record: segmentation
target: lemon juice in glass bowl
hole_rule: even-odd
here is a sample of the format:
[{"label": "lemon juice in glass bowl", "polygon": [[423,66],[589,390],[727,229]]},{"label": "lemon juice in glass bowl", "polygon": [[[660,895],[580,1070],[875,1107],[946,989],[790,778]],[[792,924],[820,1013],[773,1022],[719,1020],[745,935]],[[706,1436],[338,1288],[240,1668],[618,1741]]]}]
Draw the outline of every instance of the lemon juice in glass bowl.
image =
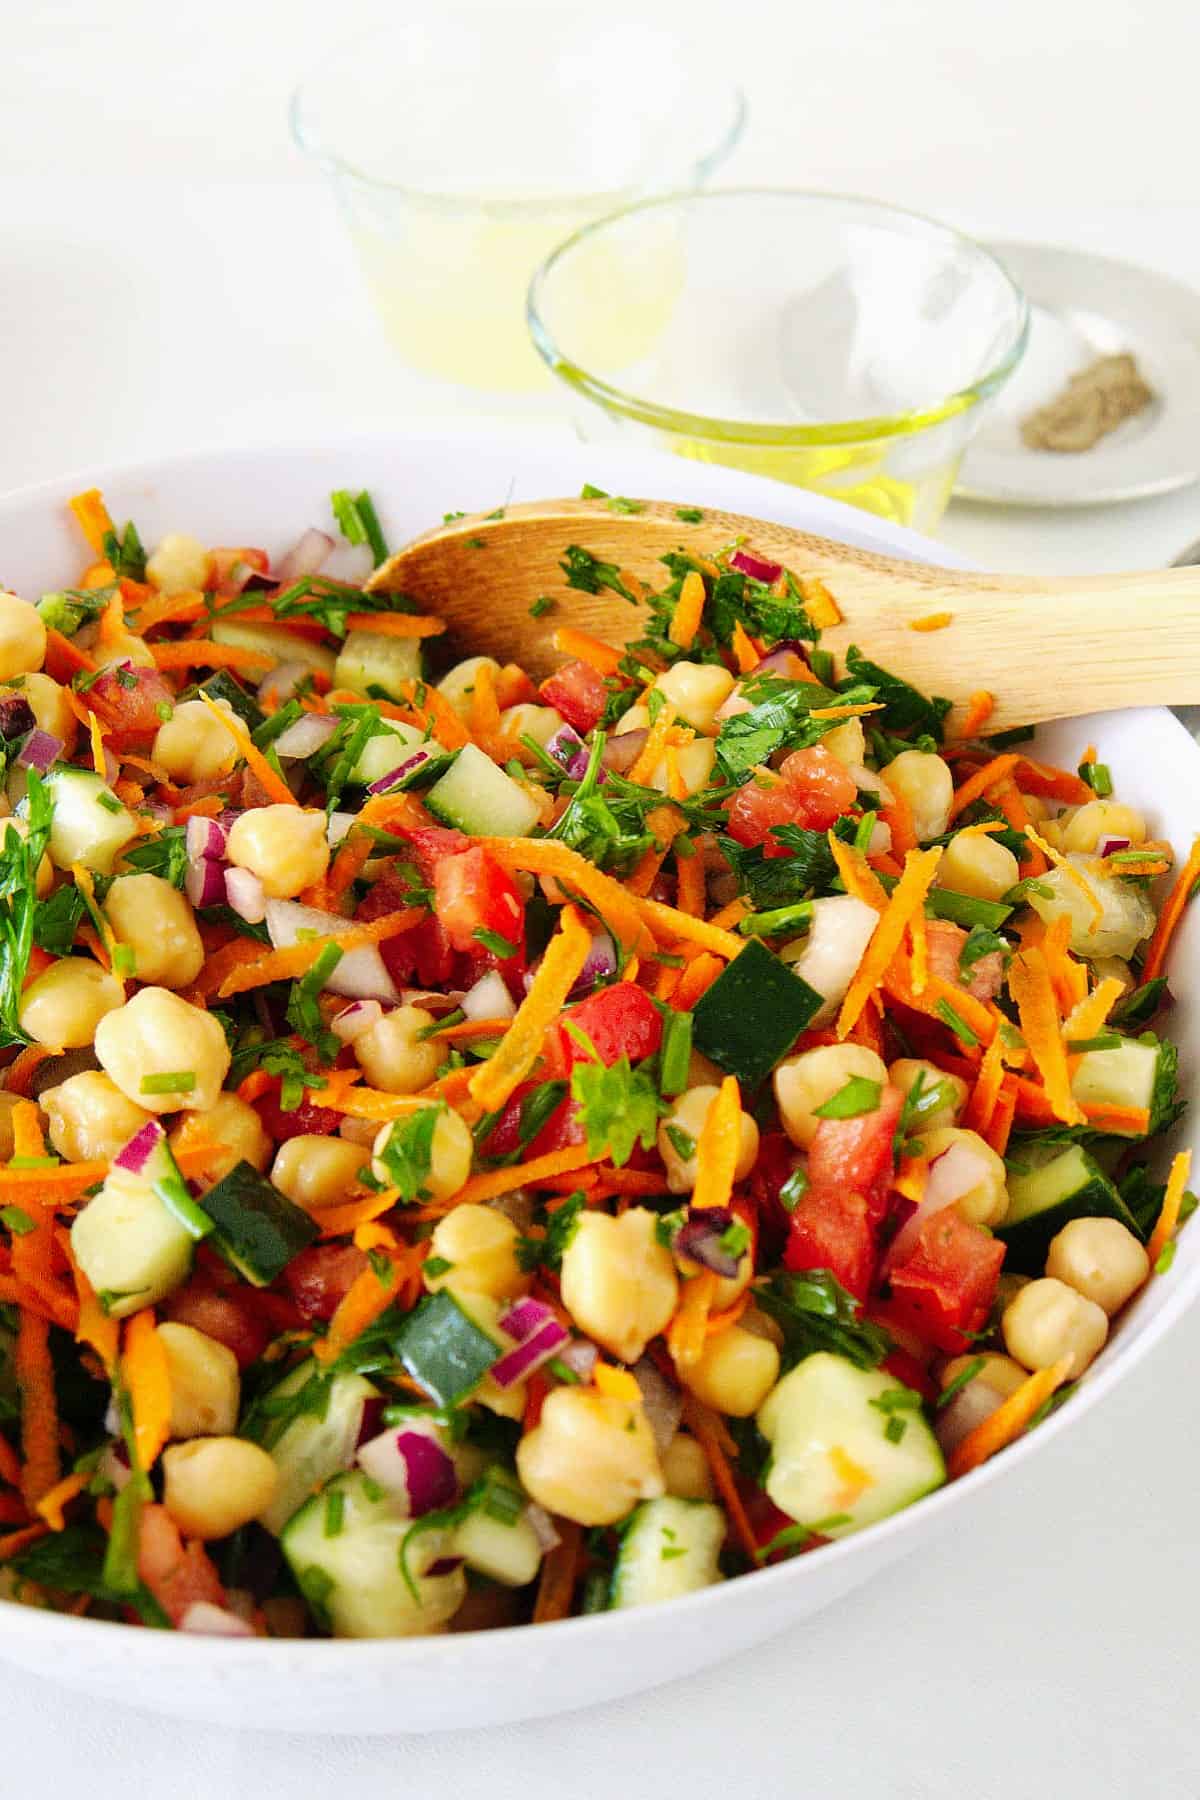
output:
[{"label": "lemon juice in glass bowl", "polygon": [[552,385],[544,364],[530,345],[523,320],[530,274],[557,244],[585,224],[649,193],[701,184],[738,140],[744,120],[743,99],[710,53],[647,21],[606,10],[576,17],[560,7],[489,5],[425,0],[339,48],[297,89],[290,109],[295,139],[326,168],[389,339],[407,363],[421,372],[469,388],[520,396]]},{"label": "lemon juice in glass bowl", "polygon": [[527,299],[531,341],[571,396],[574,420],[584,439],[646,439],[681,456],[735,467],[813,489],[920,530],[932,529],[946,507],[962,455],[988,404],[1020,360],[1027,334],[1026,301],[1000,264],[982,247],[945,226],[869,200],[800,191],[755,189],[676,195],[645,201],[584,227],[550,254],[535,276]]}]

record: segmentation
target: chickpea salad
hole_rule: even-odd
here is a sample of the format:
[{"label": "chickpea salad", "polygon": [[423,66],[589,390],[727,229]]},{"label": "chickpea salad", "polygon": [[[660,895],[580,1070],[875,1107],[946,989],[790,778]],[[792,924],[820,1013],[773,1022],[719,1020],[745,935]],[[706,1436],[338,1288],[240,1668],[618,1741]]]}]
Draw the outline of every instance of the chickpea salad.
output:
[{"label": "chickpea salad", "polygon": [[[1166,973],[1172,936],[1200,878],[1200,844],[1180,867],[1089,746],[1074,770],[1047,766],[1020,732],[988,737],[990,694],[951,709],[851,648],[838,665],[820,635],[840,620],[836,594],[735,544],[713,561],[688,551],[689,508],[657,592],[574,544],[560,593],[535,601],[562,665],[538,687],[518,665],[439,654],[444,625],[389,589],[388,551],[369,495],[333,494],[334,535],[309,529],[285,557],[169,535],[150,554],[92,490],[71,503],[92,558],[74,589],[0,601],[0,1595],[154,1628],[223,1635],[389,1637],[544,1621],[671,1598],[803,1554],[867,1527],[981,1465],[1065,1401],[1137,1291],[1169,1273],[1177,1228],[1193,1208],[1186,1154],[1155,1180],[1154,1144],[1182,1112]],[[571,627],[571,590],[605,587],[636,603],[634,643],[613,647]]]}]

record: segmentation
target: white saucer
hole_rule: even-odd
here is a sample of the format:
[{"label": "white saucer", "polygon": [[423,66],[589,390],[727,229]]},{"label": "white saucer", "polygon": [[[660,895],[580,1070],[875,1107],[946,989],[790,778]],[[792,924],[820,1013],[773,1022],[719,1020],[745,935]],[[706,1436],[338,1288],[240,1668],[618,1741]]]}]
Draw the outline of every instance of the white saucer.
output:
[{"label": "white saucer", "polygon": [[[956,493],[972,500],[1051,507],[1084,506],[1172,491],[1200,477],[1200,294],[1158,273],[1092,253],[1028,243],[1000,242],[989,246],[1027,295],[1031,308],[1031,334],[1026,354],[964,458]],[[1098,356],[1130,350],[1156,396],[1153,402],[1087,451],[1074,454],[1032,450],[1020,438],[1019,421],[1060,392],[1070,375]]]}]

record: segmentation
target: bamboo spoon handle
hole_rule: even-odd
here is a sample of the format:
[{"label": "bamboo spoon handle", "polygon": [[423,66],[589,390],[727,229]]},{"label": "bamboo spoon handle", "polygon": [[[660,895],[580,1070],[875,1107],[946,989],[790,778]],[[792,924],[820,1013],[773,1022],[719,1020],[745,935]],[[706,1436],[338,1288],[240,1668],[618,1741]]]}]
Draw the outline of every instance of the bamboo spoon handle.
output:
[{"label": "bamboo spoon handle", "polygon": [[[801,576],[819,576],[832,595],[844,621],[823,633],[822,645],[842,655],[851,643],[927,692],[943,695],[962,708],[981,690],[995,696],[988,731],[1130,705],[1200,703],[1200,567],[1059,579],[963,572],[881,556],[780,525],[711,509],[699,513],[669,502],[638,502],[636,511],[615,510],[606,500],[550,500],[509,506],[492,515],[463,517],[410,542],[375,573],[369,587],[406,592],[446,619],[457,651],[519,662],[535,674],[547,673],[562,658],[552,644],[555,627],[568,624],[619,645],[641,633],[641,612],[605,580],[660,589],[669,578],[661,557],[677,548],[708,558],[740,538],[760,556]],[[599,592],[568,588],[561,563],[573,544],[610,568],[597,571]],[[531,616],[529,606],[545,594],[556,602],[548,616]]]}]

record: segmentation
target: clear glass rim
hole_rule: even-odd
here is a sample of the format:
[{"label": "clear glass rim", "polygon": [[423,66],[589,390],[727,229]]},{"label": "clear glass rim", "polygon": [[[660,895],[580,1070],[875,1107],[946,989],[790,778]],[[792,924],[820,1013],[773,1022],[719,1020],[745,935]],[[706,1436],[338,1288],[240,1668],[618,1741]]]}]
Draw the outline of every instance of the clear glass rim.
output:
[{"label": "clear glass rim", "polygon": [[[391,179],[355,164],[322,138],[311,112],[315,90],[327,73],[327,66],[359,42],[377,42],[377,32],[358,30],[335,42],[320,65],[301,78],[289,96],[287,113],[291,137],[299,150],[320,164],[325,170],[431,210],[452,213],[484,213],[490,216],[518,219],[535,217],[562,207],[579,207],[611,217],[618,216],[629,189],[602,187],[591,191],[563,186],[536,197],[494,196],[456,190],[435,190]],[[736,81],[724,81],[727,116],[710,143],[697,149],[690,160],[695,183],[703,184],[739,143],[746,125],[748,107],[744,91]],[[691,56],[691,45],[680,36],[674,41],[681,54]],[[627,16],[635,22],[640,16],[631,10]]]},{"label": "clear glass rim", "polygon": [[[1026,349],[1030,319],[1028,301],[998,257],[977,239],[924,214],[863,196],[831,191],[757,186],[719,189],[697,193],[680,191],[635,202],[581,227],[552,250],[535,271],[527,291],[526,321],[535,348],[553,374],[586,397],[609,410],[672,434],[761,447],[814,447],[859,444],[915,433],[938,425],[992,396],[1010,376]],[[933,235],[967,249],[998,275],[1012,302],[1011,330],[1006,348],[991,368],[973,382],[927,408],[893,415],[832,421],[816,425],[767,424],[690,412],[663,405],[609,383],[575,363],[560,348],[540,312],[544,287],[558,264],[588,239],[639,213],[744,199],[775,199],[855,207],[884,221]]]}]

